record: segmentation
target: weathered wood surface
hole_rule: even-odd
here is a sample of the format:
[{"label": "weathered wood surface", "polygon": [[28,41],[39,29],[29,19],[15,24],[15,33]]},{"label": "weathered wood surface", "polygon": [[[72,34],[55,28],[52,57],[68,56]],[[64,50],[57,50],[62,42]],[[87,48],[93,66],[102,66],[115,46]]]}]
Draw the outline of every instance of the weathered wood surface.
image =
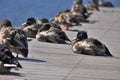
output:
[{"label": "weathered wood surface", "polygon": [[[38,41],[34,39],[31,41],[29,41],[29,56],[27,59],[21,58],[20,61],[24,68],[17,71],[15,70],[10,71],[12,72],[7,74],[0,73],[0,80],[120,80],[120,59],[107,57],[101,57],[82,55],[78,54],[74,54],[71,49],[71,45],[59,44],[48,43],[42,42],[38,42]],[[101,12],[96,12],[91,16],[89,20],[95,20],[96,22],[92,24],[82,24],[84,25],[80,27],[76,27],[73,29],[86,30],[88,33],[89,37],[93,37],[100,40],[102,42],[107,46],[112,54],[116,57],[120,58],[120,8],[101,8]],[[74,37],[76,34],[76,32],[68,31],[66,31],[67,34],[70,39],[74,38]]]}]

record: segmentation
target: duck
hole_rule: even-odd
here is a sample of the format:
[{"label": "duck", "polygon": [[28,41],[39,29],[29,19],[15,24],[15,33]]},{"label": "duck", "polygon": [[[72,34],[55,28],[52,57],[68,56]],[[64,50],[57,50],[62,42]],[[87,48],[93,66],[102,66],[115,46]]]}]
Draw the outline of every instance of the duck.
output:
[{"label": "duck", "polygon": [[54,23],[50,23],[45,25],[41,28],[43,29],[40,29],[36,36],[36,39],[39,41],[46,42],[53,43],[66,44],[66,41],[70,41],[70,40],[67,36],[65,32],[63,32],[59,26],[56,26],[58,25]]},{"label": "duck", "polygon": [[101,42],[97,39],[93,38],[88,38],[87,32],[85,31],[78,31],[78,32],[75,39],[73,39],[72,44],[72,51],[77,54],[91,55],[96,56],[112,56],[112,55],[109,50],[106,46],[106,45]]},{"label": "duck", "polygon": [[18,54],[20,54],[24,57],[27,57],[29,52],[27,38],[26,34],[22,29],[17,27],[13,27],[10,20],[8,19],[3,19],[1,23],[0,38],[1,39],[3,39],[7,41],[8,44],[9,42],[8,46],[9,50],[13,53],[16,53],[16,57],[18,57]]},{"label": "duck", "polygon": [[57,16],[54,17],[54,22],[62,25],[66,26],[67,30],[69,27],[75,26],[79,26],[77,25],[81,26],[80,22],[78,22],[77,18],[73,15],[69,9],[65,9],[61,11],[60,11]]},{"label": "duck", "polygon": [[77,15],[81,15],[81,17],[85,18],[86,20],[89,16],[88,12],[86,8],[83,4],[83,0],[75,0],[75,1],[72,6],[71,10],[72,14]]},{"label": "duck", "polygon": [[0,72],[10,72],[10,70],[14,68],[14,69],[18,69],[23,67],[22,66],[19,62],[17,58],[15,57],[14,56],[10,50],[9,49],[7,44],[8,44],[6,40],[5,39],[1,39],[0,37]]},{"label": "duck", "polygon": [[76,16],[77,21],[80,22],[85,23],[89,23],[89,20],[87,20],[90,16],[92,13],[88,13],[88,12],[87,8],[83,5],[83,0],[75,0],[75,1],[72,6],[71,11],[71,12],[74,16],[75,18]]},{"label": "duck", "polygon": [[104,7],[114,7],[114,6],[111,2],[103,0],[100,0],[99,5],[99,6]]},{"label": "duck", "polygon": [[90,2],[88,2],[85,6],[87,10],[96,11],[100,11],[99,7],[99,3],[98,0],[93,0]]},{"label": "duck", "polygon": [[22,28],[26,33],[27,37],[31,38],[35,38],[37,32],[41,25],[37,24],[36,19],[33,17],[29,17],[26,21],[26,22],[22,24]]}]

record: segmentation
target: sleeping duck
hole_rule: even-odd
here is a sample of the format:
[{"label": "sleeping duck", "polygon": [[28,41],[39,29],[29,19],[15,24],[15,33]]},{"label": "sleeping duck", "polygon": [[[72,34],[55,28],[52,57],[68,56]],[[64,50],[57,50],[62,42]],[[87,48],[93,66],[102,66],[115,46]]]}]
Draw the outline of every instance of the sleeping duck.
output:
[{"label": "sleeping duck", "polygon": [[92,1],[87,3],[85,6],[87,10],[98,11],[99,11],[99,4],[98,0],[92,0]]},{"label": "sleeping duck", "polygon": [[13,27],[10,21],[11,20],[5,19],[4,19],[1,24],[0,37],[1,40],[5,40],[8,41],[6,42],[10,44],[7,45],[10,51],[17,54],[17,57],[19,53],[20,54],[24,56],[25,57],[29,56],[28,55],[28,47],[27,38],[25,33],[22,29]]},{"label": "sleeping duck", "polygon": [[72,14],[77,15],[81,15],[81,17],[84,17],[82,18],[87,19],[89,16],[88,12],[86,8],[83,4],[83,0],[75,0],[75,1],[72,6],[71,10]]},{"label": "sleeping duck", "polygon": [[111,2],[103,0],[100,0],[99,5],[99,6],[104,7],[114,7],[114,6]]},{"label": "sleeping duck", "polygon": [[36,39],[39,41],[46,42],[55,43],[66,44],[66,41],[70,41],[66,35],[65,32],[63,32],[59,26],[55,25],[55,23],[49,23],[42,26],[42,27],[38,32],[36,36]]},{"label": "sleeping duck", "polygon": [[81,22],[78,22],[77,18],[71,13],[69,9],[65,9],[65,10],[59,12],[57,16],[55,16],[54,21],[56,23],[61,24],[67,27],[68,28],[74,26],[82,25],[79,23]]},{"label": "sleeping duck", "polygon": [[13,68],[22,68],[21,64],[19,63],[17,59],[13,56],[12,52],[9,50],[7,41],[4,39],[0,39],[0,72],[8,72]]},{"label": "sleeping duck", "polygon": [[74,53],[81,54],[91,55],[98,56],[112,56],[112,54],[111,54],[106,46],[98,40],[93,38],[88,38],[88,36],[86,32],[84,31],[79,31],[77,34],[75,39],[73,40],[72,49]]},{"label": "sleeping duck", "polygon": [[75,0],[75,1],[72,6],[71,11],[74,16],[75,18],[76,16],[77,21],[80,22],[84,23],[88,23],[90,22],[86,19],[88,19],[92,13],[88,13],[87,9],[86,8],[83,4],[83,0]]},{"label": "sleeping duck", "polygon": [[25,23],[22,24],[22,28],[26,33],[27,37],[34,38],[35,38],[37,32],[40,27],[40,25],[36,23],[36,22],[35,18],[31,17],[32,18],[28,18]]}]

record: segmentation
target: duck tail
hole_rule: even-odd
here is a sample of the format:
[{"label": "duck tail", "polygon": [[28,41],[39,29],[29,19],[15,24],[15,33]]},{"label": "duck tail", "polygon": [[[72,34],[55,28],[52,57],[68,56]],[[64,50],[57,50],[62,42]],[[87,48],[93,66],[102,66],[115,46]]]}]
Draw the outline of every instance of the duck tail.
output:
[{"label": "duck tail", "polygon": [[105,46],[106,52],[104,53],[108,56],[114,57],[113,56],[110,52],[108,48]]},{"label": "duck tail", "polygon": [[22,68],[22,66],[18,61],[17,64],[16,64],[18,68]]}]

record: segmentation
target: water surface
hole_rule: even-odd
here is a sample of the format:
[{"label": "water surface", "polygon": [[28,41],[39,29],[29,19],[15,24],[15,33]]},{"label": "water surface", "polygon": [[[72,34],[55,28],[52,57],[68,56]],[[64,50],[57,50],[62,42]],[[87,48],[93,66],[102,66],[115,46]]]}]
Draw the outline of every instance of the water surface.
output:
[{"label": "water surface", "polygon": [[[52,18],[60,11],[67,8],[70,9],[71,9],[71,7],[73,3],[76,0],[0,0],[0,20],[2,20],[4,18],[8,18],[12,21],[13,25],[20,26],[21,26],[22,23],[29,17],[33,17],[48,18],[48,19]],[[116,7],[120,7],[120,0],[108,0],[111,1]],[[82,0],[84,1],[84,5],[85,4],[89,1],[91,0]]]}]

